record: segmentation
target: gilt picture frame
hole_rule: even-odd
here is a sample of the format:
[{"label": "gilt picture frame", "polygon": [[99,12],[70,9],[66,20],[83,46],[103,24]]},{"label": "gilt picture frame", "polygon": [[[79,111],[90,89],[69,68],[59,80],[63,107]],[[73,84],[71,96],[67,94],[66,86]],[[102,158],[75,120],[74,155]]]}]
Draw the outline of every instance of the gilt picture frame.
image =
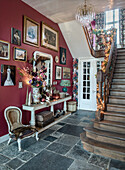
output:
[{"label": "gilt picture frame", "polygon": [[63,79],[70,79],[71,77],[70,71],[71,69],[67,67],[63,67]]},{"label": "gilt picture frame", "polygon": [[31,46],[39,47],[39,23],[38,23],[30,18],[26,16],[24,16],[24,23],[23,38],[23,42],[26,44],[33,45]]},{"label": "gilt picture frame", "polygon": [[17,61],[22,61],[26,62],[27,60],[27,51],[24,49],[16,47],[14,47],[14,60]]},{"label": "gilt picture frame", "polygon": [[57,31],[46,24],[42,22],[42,31],[41,42],[41,46],[43,46],[47,48],[51,49],[55,51],[58,51],[59,45],[59,38],[58,31]]},{"label": "gilt picture frame", "polygon": [[5,60],[10,60],[10,43],[2,40],[0,40],[0,59]]}]

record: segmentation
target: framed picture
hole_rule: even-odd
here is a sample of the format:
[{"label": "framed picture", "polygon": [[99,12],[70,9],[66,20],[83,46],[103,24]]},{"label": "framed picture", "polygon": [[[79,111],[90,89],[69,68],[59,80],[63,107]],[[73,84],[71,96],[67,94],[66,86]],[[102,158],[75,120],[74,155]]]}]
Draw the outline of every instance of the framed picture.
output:
[{"label": "framed picture", "polygon": [[62,67],[60,66],[56,66],[55,75],[55,79],[57,80],[61,80],[62,71]]},{"label": "framed picture", "polygon": [[24,16],[24,29],[23,42],[30,45],[38,47],[39,45],[39,23],[38,23],[35,21],[34,21],[26,16]]},{"label": "framed picture", "polygon": [[70,79],[70,68],[64,67],[63,68],[63,78],[66,79]]},{"label": "framed picture", "polygon": [[60,64],[62,64],[66,65],[66,49],[61,47],[60,48]]},{"label": "framed picture", "polygon": [[43,23],[42,24],[42,34],[41,39],[42,37],[41,42],[41,46],[43,46],[50,49],[57,51],[58,51],[58,45],[59,47],[58,42],[59,44],[58,39],[59,39],[58,35],[58,31],[55,30],[47,25]]},{"label": "framed picture", "polygon": [[14,60],[19,61],[27,61],[27,51],[25,49],[17,48],[19,47],[14,47]]},{"label": "framed picture", "polygon": [[6,60],[10,60],[10,43],[5,41],[0,40],[0,59]]},{"label": "framed picture", "polygon": [[8,65],[3,65],[2,63],[1,68],[1,86],[14,86],[15,85],[15,81],[16,77],[15,79],[16,73],[16,66]]},{"label": "framed picture", "polygon": [[18,30],[14,28],[11,28],[11,43],[17,45],[21,46],[21,31]]}]

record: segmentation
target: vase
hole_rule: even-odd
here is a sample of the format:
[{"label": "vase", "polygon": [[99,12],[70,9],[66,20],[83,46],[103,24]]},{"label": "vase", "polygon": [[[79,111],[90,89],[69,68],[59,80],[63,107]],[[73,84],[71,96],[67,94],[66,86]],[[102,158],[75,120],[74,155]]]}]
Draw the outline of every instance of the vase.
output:
[{"label": "vase", "polygon": [[39,88],[33,87],[33,94],[32,95],[33,99],[33,103],[35,103],[35,104],[40,102],[40,99],[41,95],[39,91]]}]

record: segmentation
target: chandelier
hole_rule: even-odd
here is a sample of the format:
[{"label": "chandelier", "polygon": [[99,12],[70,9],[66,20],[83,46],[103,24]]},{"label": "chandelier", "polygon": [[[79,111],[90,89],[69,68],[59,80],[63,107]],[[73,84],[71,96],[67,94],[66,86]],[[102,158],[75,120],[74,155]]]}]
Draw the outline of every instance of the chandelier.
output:
[{"label": "chandelier", "polygon": [[82,25],[83,26],[89,26],[89,23],[91,23],[91,20],[92,22],[95,17],[94,7],[92,5],[88,5],[86,4],[86,0],[85,1],[85,3],[80,5],[77,9],[76,14],[76,20],[79,21]]}]

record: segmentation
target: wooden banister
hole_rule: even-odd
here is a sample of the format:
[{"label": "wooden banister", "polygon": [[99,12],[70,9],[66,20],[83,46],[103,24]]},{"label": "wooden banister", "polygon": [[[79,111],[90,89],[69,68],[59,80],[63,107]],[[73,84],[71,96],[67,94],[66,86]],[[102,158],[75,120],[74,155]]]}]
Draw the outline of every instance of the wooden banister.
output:
[{"label": "wooden banister", "polygon": [[103,118],[103,114],[105,110],[106,112],[106,106],[108,102],[109,92],[110,89],[113,76],[114,69],[116,60],[116,51],[115,42],[113,41],[111,45],[111,48],[109,56],[107,65],[106,66],[106,70],[104,73],[101,69],[97,74],[97,107],[96,116],[96,120],[102,120]]},{"label": "wooden banister", "polygon": [[93,44],[92,46],[91,40],[89,35],[88,30],[86,26],[83,26],[84,33],[89,47],[90,52],[93,57],[98,58],[105,57],[105,51],[103,50],[94,50],[93,48]]}]

